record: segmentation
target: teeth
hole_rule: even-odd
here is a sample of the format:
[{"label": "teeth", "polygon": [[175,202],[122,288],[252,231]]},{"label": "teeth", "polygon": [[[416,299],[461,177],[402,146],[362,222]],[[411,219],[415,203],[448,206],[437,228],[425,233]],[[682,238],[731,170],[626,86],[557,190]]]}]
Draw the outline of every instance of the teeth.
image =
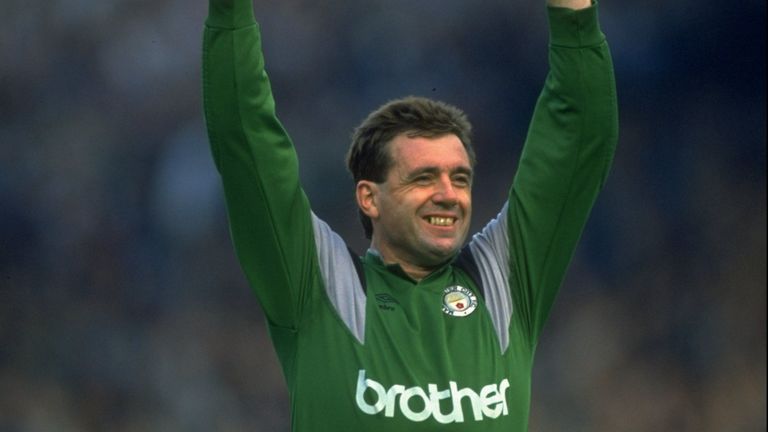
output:
[{"label": "teeth", "polygon": [[448,226],[453,225],[455,219],[451,217],[436,217],[433,216],[429,217],[429,223],[433,225],[444,226]]}]

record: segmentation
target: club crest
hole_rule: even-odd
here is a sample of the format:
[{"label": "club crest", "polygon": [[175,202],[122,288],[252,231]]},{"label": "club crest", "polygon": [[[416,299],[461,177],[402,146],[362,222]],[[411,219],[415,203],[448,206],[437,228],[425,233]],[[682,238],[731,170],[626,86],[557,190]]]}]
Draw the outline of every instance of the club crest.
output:
[{"label": "club crest", "polygon": [[472,313],[477,308],[477,299],[474,293],[470,290],[460,286],[456,285],[445,288],[443,292],[442,311],[448,315],[456,317],[464,317]]}]

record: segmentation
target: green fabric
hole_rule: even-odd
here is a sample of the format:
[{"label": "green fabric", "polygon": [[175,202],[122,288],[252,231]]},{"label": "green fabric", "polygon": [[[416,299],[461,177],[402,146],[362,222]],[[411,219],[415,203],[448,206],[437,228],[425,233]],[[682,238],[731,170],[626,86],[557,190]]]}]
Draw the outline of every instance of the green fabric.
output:
[{"label": "green fabric", "polygon": [[[527,430],[534,349],[590,210],[609,170],[617,137],[616,94],[609,51],[598,25],[596,6],[580,11],[550,8],[550,72],[536,107],[509,199],[510,288],[513,305],[509,348],[502,353],[478,286],[467,274],[452,262],[418,283],[370,253],[361,259],[367,290],[364,343],[352,336],[326,295],[318,262],[309,203],[299,183],[298,162],[292,143],[278,120],[261,49],[260,35],[250,0],[211,0],[203,47],[203,82],[205,113],[213,157],[223,183],[232,237],[239,261],[267,317],[271,337],[282,366],[290,394],[293,431],[490,431],[521,432]],[[478,308],[466,317],[450,317],[441,308],[445,287],[463,285],[477,296]]]}]

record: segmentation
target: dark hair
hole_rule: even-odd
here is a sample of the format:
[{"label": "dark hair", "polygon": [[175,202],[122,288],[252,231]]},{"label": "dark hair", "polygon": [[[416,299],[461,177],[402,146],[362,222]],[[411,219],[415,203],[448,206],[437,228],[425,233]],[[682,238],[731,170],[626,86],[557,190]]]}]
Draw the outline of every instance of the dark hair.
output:
[{"label": "dark hair", "polygon": [[[384,182],[388,172],[394,163],[387,146],[396,137],[403,134],[409,137],[418,137],[435,138],[450,134],[454,134],[459,138],[467,152],[471,165],[475,165],[475,155],[471,142],[471,125],[463,111],[446,103],[422,97],[410,96],[388,102],[371,113],[353,132],[351,144],[346,157],[347,166],[356,185],[360,180],[367,180],[379,183]],[[371,238],[373,230],[371,219],[359,209],[359,213],[366,237]]]}]

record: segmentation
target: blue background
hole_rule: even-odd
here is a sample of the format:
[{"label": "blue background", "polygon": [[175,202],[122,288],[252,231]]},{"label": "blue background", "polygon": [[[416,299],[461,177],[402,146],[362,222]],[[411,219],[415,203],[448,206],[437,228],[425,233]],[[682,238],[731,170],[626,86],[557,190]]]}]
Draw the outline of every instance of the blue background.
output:
[{"label": "blue background", "polygon": [[[234,258],[228,235],[220,185],[208,152],[200,98],[200,44],[206,3],[183,0],[62,0],[39,2],[4,1],[0,28],[0,431],[284,431],[289,418],[285,387],[257,305]],[[736,431],[766,430],[766,200],[765,1],[605,0],[599,14],[614,54],[621,115],[620,141],[612,173],[594,211],[539,346],[533,388],[531,431]],[[412,93],[442,99],[464,108],[474,123],[479,162],[475,193],[475,230],[497,212],[505,198],[534,103],[546,73],[546,19],[543,1],[372,0],[360,1],[257,0],[256,12],[263,26],[265,52],[280,115],[297,145],[304,184],[316,212],[361,252],[365,247],[343,161],[351,129],[371,110],[387,100]]]}]

